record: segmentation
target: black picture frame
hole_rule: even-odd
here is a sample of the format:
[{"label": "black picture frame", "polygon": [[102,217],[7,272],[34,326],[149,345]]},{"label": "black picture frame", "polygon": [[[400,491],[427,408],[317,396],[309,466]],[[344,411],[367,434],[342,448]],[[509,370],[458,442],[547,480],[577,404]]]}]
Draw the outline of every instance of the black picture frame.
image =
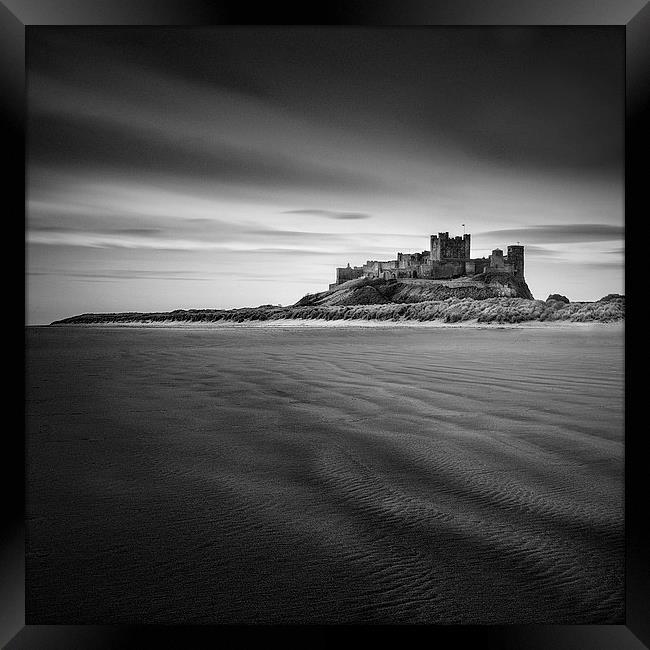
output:
[{"label": "black picture frame", "polygon": [[[650,54],[650,7],[645,0],[456,0],[334,0],[306,3],[299,10],[270,3],[257,9],[244,2],[220,2],[201,0],[0,0],[0,102],[3,150],[9,164],[2,177],[6,224],[24,232],[25,180],[25,98],[25,30],[34,25],[191,25],[258,24],[362,25],[375,26],[400,25],[610,25],[626,31],[626,164],[625,168],[626,290],[631,284],[636,250],[640,243],[636,227],[647,213],[644,157],[650,149],[644,115],[648,106]],[[635,349],[631,341],[640,314],[633,295],[626,305],[626,427],[625,446],[626,490],[625,513],[626,537],[626,616],[624,625],[524,626],[429,626],[426,630],[426,643],[447,647],[469,643],[473,647],[510,648],[591,648],[650,648],[650,571],[648,567],[649,536],[644,493],[647,489],[645,478],[649,459],[644,442],[644,426],[633,426],[633,414],[644,380],[634,367]],[[25,625],[24,588],[24,436],[6,420],[2,437],[3,521],[0,562],[0,644],[10,648],[83,648],[152,647],[164,642],[184,647],[199,647],[230,638],[246,643],[250,634],[259,634],[260,628],[161,626],[53,626]],[[373,631],[382,635],[382,640],[400,639],[412,629],[383,628]],[[5,378],[24,374],[24,357],[19,351],[15,365],[7,365]],[[312,634],[315,628],[275,628],[264,633],[291,632],[291,636]],[[10,305],[10,316],[25,308],[24,288]],[[21,382],[12,380],[16,404],[24,394]],[[4,250],[17,251],[11,231]],[[320,637],[341,631],[335,626],[317,632]],[[18,327],[15,316],[9,330]]]}]

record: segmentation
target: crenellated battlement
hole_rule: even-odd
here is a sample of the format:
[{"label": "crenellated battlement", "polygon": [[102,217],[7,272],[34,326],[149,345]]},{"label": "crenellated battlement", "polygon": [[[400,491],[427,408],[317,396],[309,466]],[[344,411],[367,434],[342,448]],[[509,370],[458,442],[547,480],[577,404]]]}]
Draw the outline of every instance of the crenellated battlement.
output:
[{"label": "crenellated battlement", "polygon": [[471,239],[471,235],[467,234],[450,238],[448,231],[437,235],[430,235],[430,259],[437,262],[452,261],[466,261],[470,259]]}]

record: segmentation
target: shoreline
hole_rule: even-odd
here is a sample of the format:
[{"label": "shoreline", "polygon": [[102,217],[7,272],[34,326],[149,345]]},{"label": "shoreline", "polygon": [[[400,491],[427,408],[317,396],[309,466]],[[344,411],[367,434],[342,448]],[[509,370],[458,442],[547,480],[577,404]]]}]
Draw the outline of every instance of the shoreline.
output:
[{"label": "shoreline", "polygon": [[525,321],[518,323],[479,323],[476,319],[450,323],[440,321],[392,320],[376,321],[357,319],[276,319],[278,320],[236,322],[228,321],[199,321],[195,322],[177,321],[145,321],[32,325],[26,327],[69,328],[87,328],[122,329],[126,328],[141,329],[219,330],[224,329],[357,329],[363,328],[374,329],[398,328],[431,329],[560,329],[589,328],[624,329],[625,320],[605,322],[591,321],[585,322],[564,320],[560,321]]}]

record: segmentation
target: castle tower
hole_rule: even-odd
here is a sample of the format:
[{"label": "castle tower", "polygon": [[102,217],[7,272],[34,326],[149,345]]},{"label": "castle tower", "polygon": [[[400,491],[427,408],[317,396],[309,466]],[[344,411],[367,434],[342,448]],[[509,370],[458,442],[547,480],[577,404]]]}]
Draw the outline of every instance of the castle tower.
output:
[{"label": "castle tower", "polygon": [[490,269],[499,269],[504,270],[504,265],[503,250],[497,248],[492,251],[492,253],[489,257],[490,263]]},{"label": "castle tower", "polygon": [[465,261],[469,261],[471,257],[471,235],[469,234],[464,234],[463,239],[464,245]]},{"label": "castle tower", "polygon": [[430,250],[430,260],[438,262],[451,261],[468,261],[471,256],[471,235],[467,234],[450,238],[448,231],[437,235],[430,235],[430,241],[431,245]]},{"label": "castle tower", "polygon": [[430,235],[430,261],[441,261],[441,242],[443,239],[448,237],[448,233],[439,233],[439,235]]},{"label": "castle tower", "polygon": [[514,275],[524,277],[524,247],[520,245],[509,245],[507,249],[507,255],[508,263],[514,268]]}]

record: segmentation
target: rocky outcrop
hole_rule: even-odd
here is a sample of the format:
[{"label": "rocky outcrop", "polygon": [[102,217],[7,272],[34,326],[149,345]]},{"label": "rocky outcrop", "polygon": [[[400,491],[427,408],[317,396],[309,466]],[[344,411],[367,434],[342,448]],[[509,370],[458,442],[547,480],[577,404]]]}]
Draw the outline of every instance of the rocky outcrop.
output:
[{"label": "rocky outcrop", "polygon": [[599,299],[597,302],[624,302],[625,300],[625,296],[620,294],[609,294]]},{"label": "rocky outcrop", "polygon": [[445,300],[449,298],[482,300],[501,297],[533,299],[532,295],[524,280],[515,277],[508,273],[489,272],[471,277],[463,277],[447,280],[409,279],[390,280],[361,278],[349,281],[337,286],[330,290],[314,294],[308,294],[298,301],[294,306],[332,306],[398,303],[415,303],[433,300]]},{"label": "rocky outcrop", "polygon": [[569,305],[570,301],[567,297],[560,294],[550,294],[546,300],[547,303],[552,302],[559,302],[564,303]]}]

